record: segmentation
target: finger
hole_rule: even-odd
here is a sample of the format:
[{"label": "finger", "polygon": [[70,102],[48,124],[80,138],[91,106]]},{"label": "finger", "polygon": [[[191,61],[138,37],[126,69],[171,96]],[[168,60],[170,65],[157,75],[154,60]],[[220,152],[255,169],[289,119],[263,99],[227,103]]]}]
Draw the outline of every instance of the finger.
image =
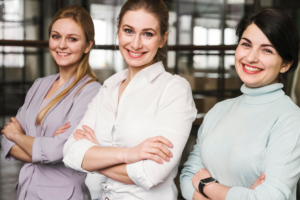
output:
[{"label": "finger", "polygon": [[76,133],[79,133],[85,135],[86,133],[86,131],[80,129],[76,129]]},{"label": "finger", "polygon": [[150,148],[149,151],[149,153],[151,153],[159,157],[168,162],[170,161],[170,158],[159,149],[155,148]]},{"label": "finger", "polygon": [[68,121],[66,124],[59,128],[58,129],[58,130],[62,130],[70,127],[69,122]]},{"label": "finger", "polygon": [[73,132],[73,135],[75,139],[76,140],[80,140],[85,139],[84,135],[80,134],[75,132],[74,134]]},{"label": "finger", "polygon": [[173,157],[172,153],[164,144],[159,142],[156,142],[152,144],[152,147],[158,148],[158,149],[164,153],[164,154],[170,158]]},{"label": "finger", "polygon": [[83,125],[83,127],[82,125],[83,129],[90,133],[91,135],[94,139],[95,140],[96,140],[95,133],[94,135],[94,130],[89,127],[90,126]]},{"label": "finger", "polygon": [[55,132],[54,136],[56,136],[57,135],[65,132],[65,130],[59,130]]},{"label": "finger", "polygon": [[158,163],[159,164],[163,164],[163,161],[158,157],[154,155],[149,153],[149,154],[146,155],[146,159],[152,160]]},{"label": "finger", "polygon": [[158,136],[153,138],[152,137],[152,141],[157,141],[162,143],[171,148],[173,147],[173,145],[169,140],[164,137],[160,136]]},{"label": "finger", "polygon": [[86,131],[85,134],[85,135],[88,139],[90,141],[96,144],[98,144],[96,140],[92,135],[90,132]]},{"label": "finger", "polygon": [[11,117],[10,121],[11,120],[13,122],[18,122],[18,121],[15,117]]},{"label": "finger", "polygon": [[77,141],[84,139],[82,135],[74,133],[73,132],[74,139]]}]

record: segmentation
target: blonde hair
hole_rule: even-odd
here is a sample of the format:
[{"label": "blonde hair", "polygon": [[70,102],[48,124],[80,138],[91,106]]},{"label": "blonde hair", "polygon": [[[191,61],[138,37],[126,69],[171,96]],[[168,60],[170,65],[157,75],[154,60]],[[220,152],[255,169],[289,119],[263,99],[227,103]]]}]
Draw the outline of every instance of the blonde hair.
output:
[{"label": "blonde hair", "polygon": [[[70,5],[59,10],[54,17],[48,29],[49,35],[50,35],[53,24],[58,20],[64,18],[71,18],[81,27],[84,32],[86,40],[86,44],[93,42],[94,44],[94,34],[95,34],[93,21],[89,14],[83,7],[76,5]],[[69,93],[72,88],[86,75],[89,75],[92,79],[86,83],[76,92],[75,97],[82,88],[86,85],[94,81],[99,81],[91,68],[89,64],[89,53],[84,54],[76,70],[74,80],[68,87],[61,92],[44,108],[40,111],[37,117],[36,122],[38,125],[42,124],[43,119],[48,111],[56,104],[65,96]],[[55,64],[58,69],[57,62]]]}]

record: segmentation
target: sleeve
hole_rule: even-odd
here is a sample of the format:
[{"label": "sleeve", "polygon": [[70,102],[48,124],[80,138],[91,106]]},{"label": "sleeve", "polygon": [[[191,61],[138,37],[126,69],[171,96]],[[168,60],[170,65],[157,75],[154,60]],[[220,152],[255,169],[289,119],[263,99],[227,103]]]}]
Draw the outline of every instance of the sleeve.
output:
[{"label": "sleeve", "polygon": [[[50,164],[54,164],[62,161],[63,157],[63,149],[64,145],[68,138],[73,133],[74,129],[68,129],[67,131],[54,137],[36,137],[33,144],[32,151],[32,159],[34,163]],[[70,112],[68,121],[69,121],[71,125],[78,125],[84,114],[87,109],[87,106],[95,96],[99,90],[100,84],[95,82],[96,83],[90,83],[85,86],[80,92],[74,101]]]},{"label": "sleeve", "polygon": [[191,90],[189,83],[184,78],[175,77],[174,81],[170,81],[163,94],[160,101],[159,110],[156,116],[155,131],[155,135],[164,137],[171,141],[174,147],[170,149],[173,155],[169,162],[164,162],[164,164],[159,164],[151,160],[143,160],[132,164],[128,164],[126,168],[129,178],[137,185],[146,189],[148,189],[164,181],[168,177],[171,172],[177,165],[180,160],[182,152],[189,136],[192,124],[196,117],[197,111],[195,107]]},{"label": "sleeve", "polygon": [[196,143],[193,148],[193,150],[190,154],[187,161],[184,163],[184,167],[181,173],[180,178],[180,186],[183,197],[188,200],[192,200],[195,190],[192,183],[192,177],[201,169],[205,169],[205,167],[203,163],[202,162],[200,155],[200,140],[203,128],[203,124],[199,127],[198,133],[198,137]]},{"label": "sleeve", "polygon": [[[42,80],[39,78],[34,82],[32,86],[28,91],[25,98],[25,101],[22,107],[20,107],[16,116],[16,118],[19,122],[24,131],[25,129],[25,125],[24,121],[26,113],[26,107],[32,96],[34,91],[37,89],[35,88],[39,85],[39,81]],[[9,140],[4,136],[6,135],[2,135],[1,147],[5,158],[8,161],[16,161],[16,159],[9,154],[10,151],[13,146],[17,144]]]},{"label": "sleeve", "polygon": [[[83,172],[88,172],[81,167],[84,156],[87,150],[93,146],[97,145],[85,139],[77,141],[76,141],[73,135],[74,134],[71,134],[68,139],[66,143],[64,144],[63,153],[63,161],[66,167],[67,167]],[[94,130],[95,126],[96,118],[96,108],[97,100],[100,95],[101,88],[98,93],[89,104],[86,112],[76,128],[77,129],[81,129],[82,131],[82,125],[86,125],[90,127],[90,128]]]},{"label": "sleeve", "polygon": [[279,118],[270,131],[269,141],[267,145],[263,168],[265,175],[265,181],[253,190],[243,187],[232,187],[228,192],[226,196],[226,200],[234,200],[238,199],[245,200],[283,200],[294,199],[296,185],[299,179],[300,169],[300,123],[299,125],[300,115],[291,115],[285,116]]}]

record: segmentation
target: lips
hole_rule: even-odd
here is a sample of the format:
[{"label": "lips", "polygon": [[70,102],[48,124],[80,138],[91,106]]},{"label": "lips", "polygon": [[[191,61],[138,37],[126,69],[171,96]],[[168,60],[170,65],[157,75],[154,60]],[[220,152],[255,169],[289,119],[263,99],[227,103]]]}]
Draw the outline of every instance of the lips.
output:
[{"label": "lips", "polygon": [[70,55],[71,55],[71,53],[61,52],[57,52],[57,55],[60,57],[66,57]]},{"label": "lips", "polygon": [[128,53],[128,55],[132,58],[140,58],[146,54],[148,52],[135,52],[131,51],[128,49],[126,49]]},{"label": "lips", "polygon": [[245,64],[242,63],[243,69],[243,71],[247,73],[248,74],[257,74],[263,71],[263,69],[253,66]]}]

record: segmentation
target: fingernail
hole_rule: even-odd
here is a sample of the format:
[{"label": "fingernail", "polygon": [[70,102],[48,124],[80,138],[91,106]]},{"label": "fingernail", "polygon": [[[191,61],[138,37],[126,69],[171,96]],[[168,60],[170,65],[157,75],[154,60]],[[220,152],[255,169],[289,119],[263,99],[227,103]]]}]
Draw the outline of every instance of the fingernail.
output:
[{"label": "fingernail", "polygon": [[170,157],[173,157],[173,155],[174,154],[170,153]]},{"label": "fingernail", "polygon": [[169,163],[170,160],[167,156],[167,160]]},{"label": "fingernail", "polygon": [[160,164],[163,164],[163,162],[164,161],[160,160]]},{"label": "fingernail", "polygon": [[173,146],[173,144],[171,142],[170,145],[171,149]]}]

